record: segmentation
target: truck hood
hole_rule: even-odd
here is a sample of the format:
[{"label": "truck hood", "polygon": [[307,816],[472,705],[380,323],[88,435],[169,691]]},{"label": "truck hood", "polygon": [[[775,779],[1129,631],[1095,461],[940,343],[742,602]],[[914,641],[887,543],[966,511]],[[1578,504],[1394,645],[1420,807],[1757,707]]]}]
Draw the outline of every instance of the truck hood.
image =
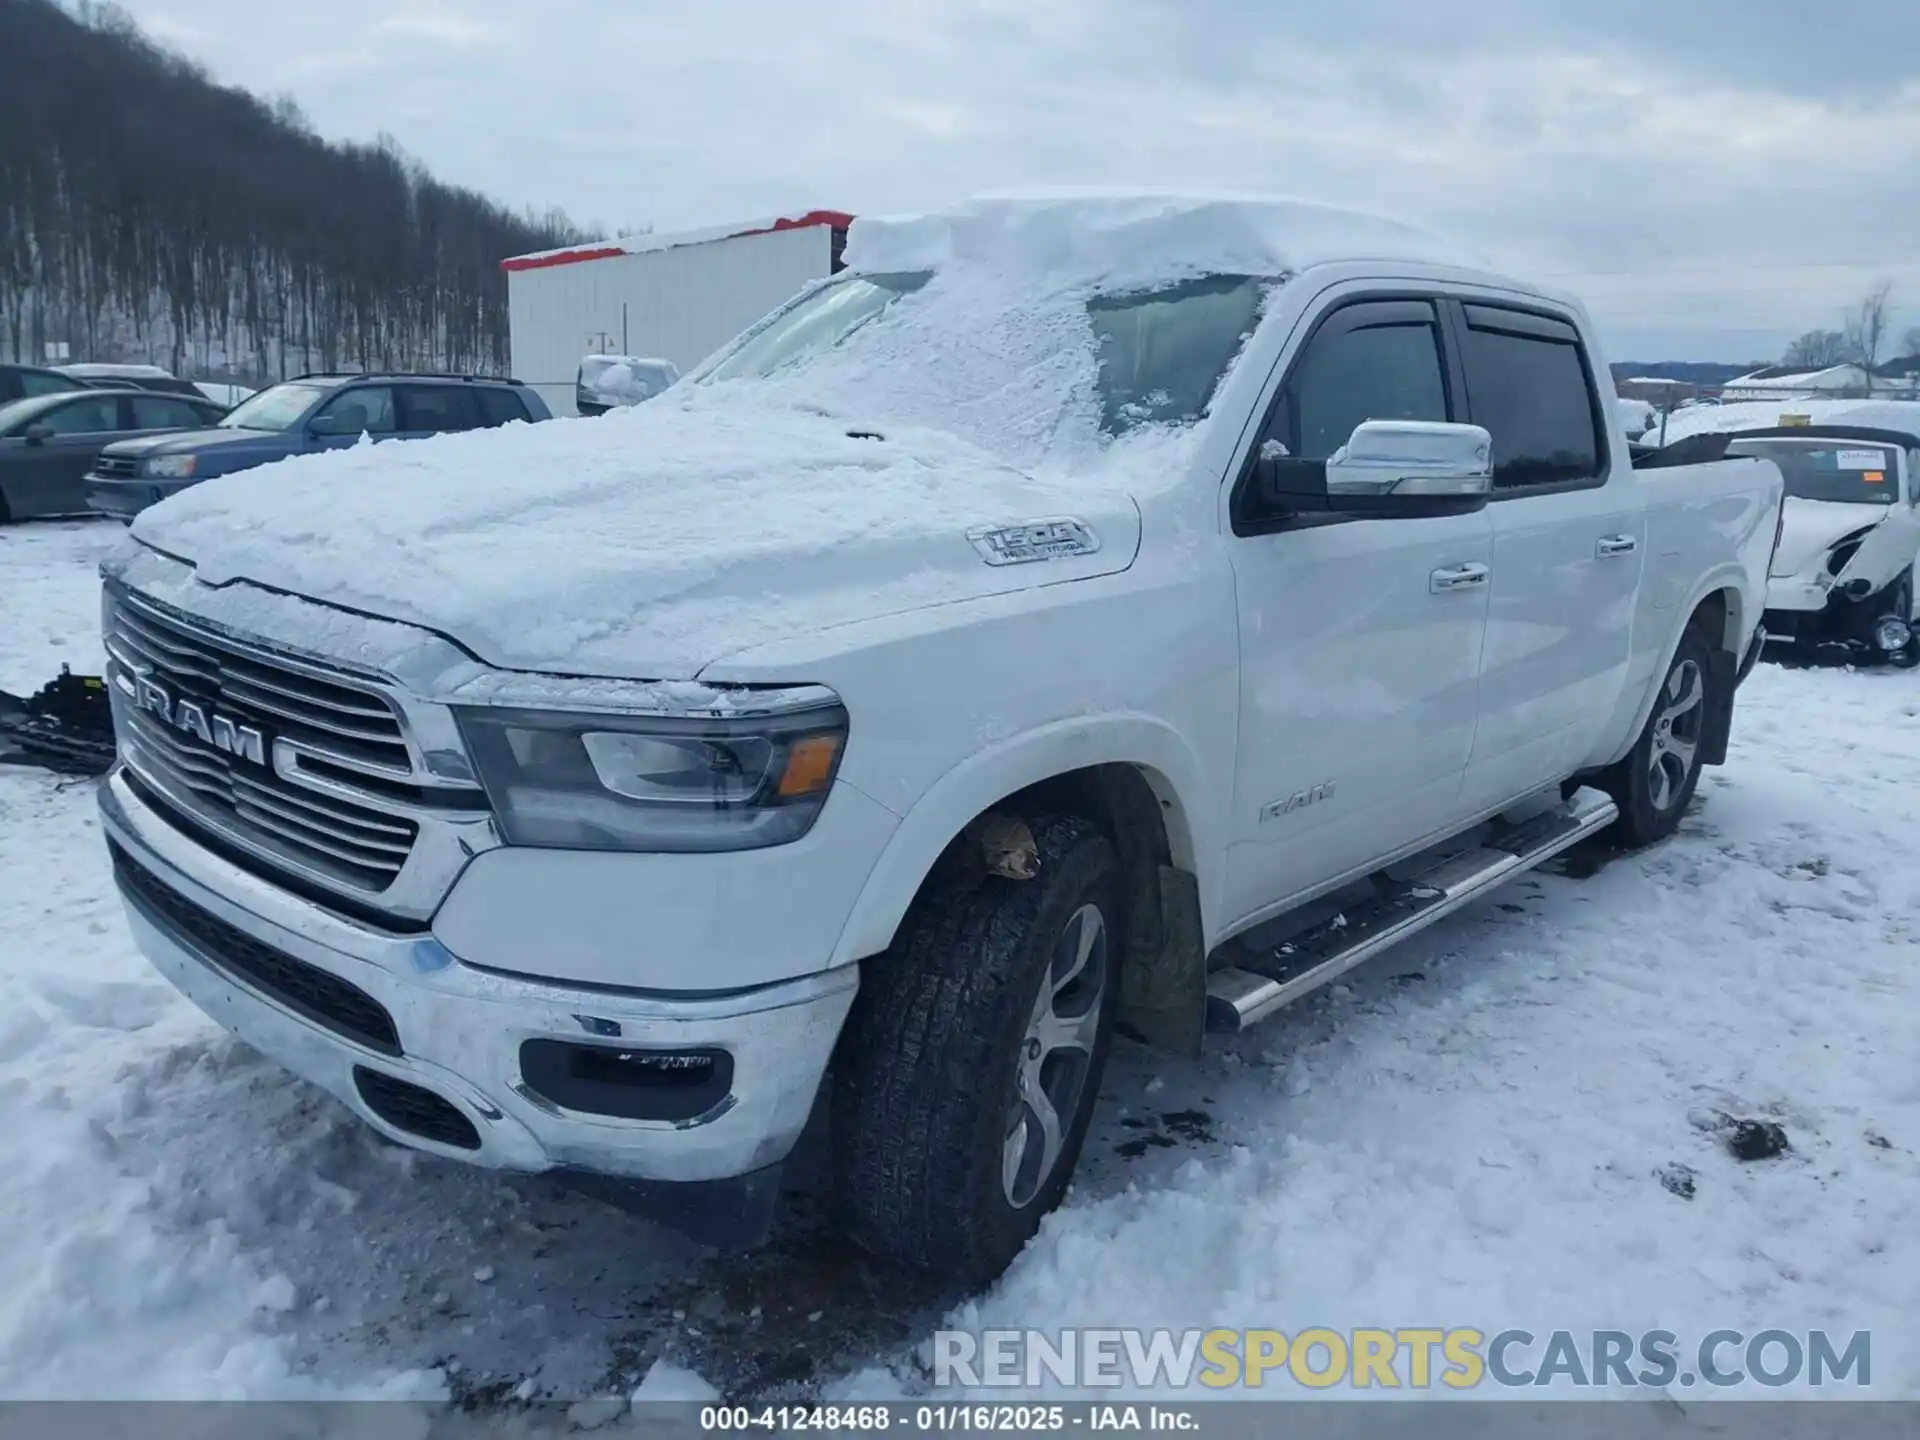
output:
[{"label": "truck hood", "polygon": [[1774,577],[1796,576],[1811,567],[1838,539],[1862,529],[1880,524],[1891,512],[1891,507],[1879,504],[1813,500],[1789,495],[1784,499],[1781,537],[1769,572]]},{"label": "truck hood", "polygon": [[[495,667],[550,673],[689,680],[721,657],[803,632],[1126,569],[1139,547],[1140,513],[1126,491],[1109,486],[1041,482],[943,433],[857,424],[816,411],[718,404],[710,396],[669,397],[608,415],[305,455],[270,468],[217,477],[142,512],[134,538],[193,567],[201,584],[241,581],[436,631]],[[1075,521],[1033,559],[983,533],[1059,520]]]}]

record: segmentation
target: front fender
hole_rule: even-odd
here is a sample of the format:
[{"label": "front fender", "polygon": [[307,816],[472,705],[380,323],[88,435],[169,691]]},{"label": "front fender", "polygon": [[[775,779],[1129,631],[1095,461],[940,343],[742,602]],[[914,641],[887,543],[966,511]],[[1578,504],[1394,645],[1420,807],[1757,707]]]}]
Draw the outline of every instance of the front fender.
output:
[{"label": "front fender", "polygon": [[977,752],[941,776],[909,810],[871,872],[840,937],[833,961],[837,966],[885,951],[934,863],[973,819],[1007,796],[1060,775],[1104,764],[1128,764],[1140,769],[1159,798],[1175,865],[1196,871],[1201,885],[1202,921],[1216,913],[1217,866],[1196,861],[1218,853],[1213,798],[1197,755],[1184,737],[1166,722],[1144,714],[1120,713],[1062,719]]}]

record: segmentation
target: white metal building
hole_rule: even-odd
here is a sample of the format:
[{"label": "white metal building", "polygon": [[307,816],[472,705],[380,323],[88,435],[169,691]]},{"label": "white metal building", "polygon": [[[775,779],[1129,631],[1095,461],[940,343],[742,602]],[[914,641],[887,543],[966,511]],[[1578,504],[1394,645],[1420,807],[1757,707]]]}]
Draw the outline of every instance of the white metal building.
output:
[{"label": "white metal building", "polygon": [[556,415],[575,415],[575,377],[583,355],[605,353],[658,357],[686,371],[811,282],[838,269],[851,214],[816,209],[803,214],[674,234],[638,236],[515,257],[500,262],[508,277],[512,374],[538,390]]}]

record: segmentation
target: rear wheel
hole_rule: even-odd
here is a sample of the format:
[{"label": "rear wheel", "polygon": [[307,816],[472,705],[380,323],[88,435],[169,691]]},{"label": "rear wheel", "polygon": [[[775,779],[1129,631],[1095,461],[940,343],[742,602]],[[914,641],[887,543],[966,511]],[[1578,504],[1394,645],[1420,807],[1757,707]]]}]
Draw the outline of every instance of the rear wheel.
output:
[{"label": "rear wheel", "polygon": [[1627,846],[1647,845],[1670,836],[1677,827],[1698,784],[1701,768],[1700,747],[1707,717],[1718,698],[1709,691],[1715,683],[1708,640],[1698,628],[1689,628],[1671,661],[1642,734],[1627,756],[1603,775],[1601,785],[1614,799],[1621,814],[1609,833]]},{"label": "rear wheel", "polygon": [[890,951],[866,968],[834,1069],[832,1109],[837,1197],[850,1234],[870,1251],[907,1264],[984,1284],[1010,1263],[1065,1192],[1084,1140],[1111,1040],[1124,943],[1118,858],[1098,828],[1075,816],[1031,820],[1041,868],[1030,881],[981,874],[940,883],[917,902]]}]

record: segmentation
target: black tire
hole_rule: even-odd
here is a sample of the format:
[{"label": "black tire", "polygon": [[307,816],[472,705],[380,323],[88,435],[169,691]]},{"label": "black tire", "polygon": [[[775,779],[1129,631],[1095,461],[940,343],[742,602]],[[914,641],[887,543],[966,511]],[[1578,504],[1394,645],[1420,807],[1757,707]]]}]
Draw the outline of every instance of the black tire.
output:
[{"label": "black tire", "polygon": [[1708,638],[1698,627],[1689,627],[1668,667],[1643,731],[1628,755],[1602,775],[1599,786],[1614,799],[1620,813],[1607,835],[1618,843],[1630,847],[1646,846],[1669,837],[1677,828],[1698,785],[1702,766],[1699,748],[1707,716],[1722,699],[1713,692],[1717,684]]},{"label": "black tire", "polygon": [[[1041,868],[1032,880],[1021,881],[980,874],[933,882],[916,902],[889,951],[867,965],[834,1065],[831,1115],[837,1200],[844,1225],[856,1242],[879,1256],[981,1285],[1004,1271],[1065,1192],[1085,1137],[1111,1041],[1125,941],[1119,861],[1114,848],[1096,826],[1075,816],[1031,818]],[[1044,1132],[1023,1097],[1022,1083],[1060,1101],[1059,1145],[1043,1174]],[[1055,1024],[1091,1032],[1089,1045],[1041,1049],[1030,1034],[1044,994]],[[1098,914],[1098,942],[1082,951],[1076,942],[1086,934],[1088,907]],[[1055,989],[1053,976],[1071,969],[1074,950],[1085,956],[1076,979]],[[1097,967],[1099,990],[1084,988]]]}]

